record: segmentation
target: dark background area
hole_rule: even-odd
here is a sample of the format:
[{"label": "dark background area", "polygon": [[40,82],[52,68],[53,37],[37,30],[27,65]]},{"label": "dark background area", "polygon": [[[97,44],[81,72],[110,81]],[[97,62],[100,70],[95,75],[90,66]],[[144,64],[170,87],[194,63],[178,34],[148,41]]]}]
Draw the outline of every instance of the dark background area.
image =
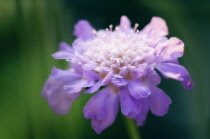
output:
[{"label": "dark background area", "polygon": [[188,69],[196,86],[190,92],[183,89],[180,82],[168,79],[162,79],[160,86],[171,98],[173,103],[170,107],[168,114],[162,117],[158,117],[149,113],[146,124],[138,129],[143,139],[210,139],[210,133],[210,58],[210,1],[204,0],[199,1],[195,0],[94,0],[0,0],[0,138],[3,139],[68,139],[89,139],[98,138],[102,139],[113,138],[128,139],[129,135],[126,128],[125,117],[119,112],[117,119],[112,126],[99,135],[96,134],[91,127],[90,120],[86,120],[83,116],[82,111],[85,104],[92,95],[84,94],[73,104],[70,114],[63,116],[58,116],[54,114],[46,102],[41,96],[41,91],[45,81],[50,73],[53,66],[61,68],[65,68],[66,64],[65,60],[54,60],[50,55],[57,51],[59,42],[64,41],[70,44],[76,38],[72,35],[74,24],[81,19],[87,19],[97,29],[102,29],[106,28],[111,24],[118,25],[121,15],[127,15],[130,19],[133,25],[138,22],[140,30],[150,21],[153,16],[159,16],[166,20],[169,30],[169,37],[175,36],[181,39],[185,44],[185,53],[183,57],[179,59],[180,63]]}]

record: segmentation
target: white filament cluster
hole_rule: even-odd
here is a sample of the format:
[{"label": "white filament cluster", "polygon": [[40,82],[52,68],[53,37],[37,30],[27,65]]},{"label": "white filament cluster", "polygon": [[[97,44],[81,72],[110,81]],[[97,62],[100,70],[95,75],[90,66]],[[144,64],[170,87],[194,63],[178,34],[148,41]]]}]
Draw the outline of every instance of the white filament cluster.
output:
[{"label": "white filament cluster", "polygon": [[96,36],[94,39],[86,41],[84,44],[86,49],[85,50],[82,54],[77,53],[77,60],[80,64],[85,65],[89,65],[90,69],[100,74],[108,73],[109,71],[113,71],[114,74],[117,74],[123,77],[126,77],[125,71],[129,72],[129,70],[144,70],[146,67],[151,66],[152,63],[150,62],[152,58],[154,58],[153,54],[154,54],[155,49],[151,47],[146,43],[145,44],[145,39],[143,36],[139,35],[136,29],[130,29],[126,32],[116,28],[116,30],[112,31],[113,30],[100,31],[96,33],[95,32]]}]

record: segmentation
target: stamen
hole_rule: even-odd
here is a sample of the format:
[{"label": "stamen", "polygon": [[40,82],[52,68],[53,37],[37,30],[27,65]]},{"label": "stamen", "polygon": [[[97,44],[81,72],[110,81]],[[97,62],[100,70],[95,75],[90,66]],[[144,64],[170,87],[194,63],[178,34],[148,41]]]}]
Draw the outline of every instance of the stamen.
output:
[{"label": "stamen", "polygon": [[109,25],[110,32],[111,30],[112,32],[113,26],[114,25]]},{"label": "stamen", "polygon": [[97,31],[95,30],[93,30],[93,32],[95,36],[96,38],[97,36]]},{"label": "stamen", "polygon": [[135,23],[134,27],[134,31],[136,31],[139,25],[140,24]]}]

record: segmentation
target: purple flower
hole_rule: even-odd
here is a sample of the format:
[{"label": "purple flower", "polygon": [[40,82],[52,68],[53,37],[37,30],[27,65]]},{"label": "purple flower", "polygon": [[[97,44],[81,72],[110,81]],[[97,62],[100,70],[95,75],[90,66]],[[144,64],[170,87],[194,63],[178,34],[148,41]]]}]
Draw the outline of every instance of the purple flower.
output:
[{"label": "purple flower", "polygon": [[168,30],[164,20],[158,17],[153,17],[150,23],[144,28],[141,31],[137,30],[138,24],[136,24],[133,29],[129,20],[125,15],[121,17],[120,25],[115,27],[115,29],[110,25],[109,29],[104,30],[94,31],[93,27],[85,20],[81,20],[76,24],[74,33],[77,38],[73,43],[71,48],[69,45],[63,42],[60,45],[60,50],[52,55],[56,59],[66,59],[70,64],[70,68],[67,70],[53,69],[51,74],[45,85],[42,95],[48,102],[50,106],[56,114],[67,114],[69,111],[72,104],[80,95],[84,89],[84,93],[96,93],[87,103],[83,110],[85,118],[92,119],[92,126],[97,133],[100,133],[114,122],[120,105],[121,112],[128,117],[136,120],[139,126],[143,124],[146,119],[149,109],[154,115],[163,116],[168,112],[169,105],[172,103],[170,98],[160,89],[157,86],[161,80],[160,76],[156,73],[155,69],[159,71],[164,77],[175,79],[181,81],[185,89],[190,90],[194,85],[187,70],[182,66],[178,64],[178,58],[183,55],[184,45],[182,41],[174,37],[170,38],[164,37],[168,34]]}]

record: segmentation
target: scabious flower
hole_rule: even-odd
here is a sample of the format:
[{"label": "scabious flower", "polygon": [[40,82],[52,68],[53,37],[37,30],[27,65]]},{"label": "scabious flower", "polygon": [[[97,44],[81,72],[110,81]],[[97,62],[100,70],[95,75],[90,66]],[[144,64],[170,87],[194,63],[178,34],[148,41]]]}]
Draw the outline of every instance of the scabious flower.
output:
[{"label": "scabious flower", "polygon": [[48,102],[50,106],[56,114],[63,115],[68,113],[72,104],[80,95],[84,90],[84,93],[96,93],[87,103],[83,110],[85,118],[92,119],[92,126],[97,133],[100,133],[114,122],[120,105],[122,113],[128,117],[136,120],[138,125],[141,126],[146,119],[149,109],[154,115],[163,116],[168,112],[169,105],[172,103],[170,98],[160,89],[156,86],[160,83],[161,79],[156,70],[166,78],[171,78],[182,82],[183,87],[187,90],[190,90],[194,85],[187,70],[182,66],[178,64],[178,58],[183,55],[184,45],[182,41],[175,37],[169,38],[165,37],[168,33],[167,25],[164,20],[158,17],[153,17],[150,23],[144,27],[141,31],[137,30],[138,25],[136,23],[133,29],[129,20],[125,15],[121,17],[120,25],[115,27],[114,30],[111,24],[109,28],[110,29],[95,31],[88,21],[84,20],[80,20],[75,26],[74,34],[77,38],[73,43],[71,47],[64,42],[60,43],[60,50],[52,55],[56,59],[65,59],[69,62],[70,66],[69,70],[64,70],[53,68],[51,74],[44,87],[42,95]]}]

